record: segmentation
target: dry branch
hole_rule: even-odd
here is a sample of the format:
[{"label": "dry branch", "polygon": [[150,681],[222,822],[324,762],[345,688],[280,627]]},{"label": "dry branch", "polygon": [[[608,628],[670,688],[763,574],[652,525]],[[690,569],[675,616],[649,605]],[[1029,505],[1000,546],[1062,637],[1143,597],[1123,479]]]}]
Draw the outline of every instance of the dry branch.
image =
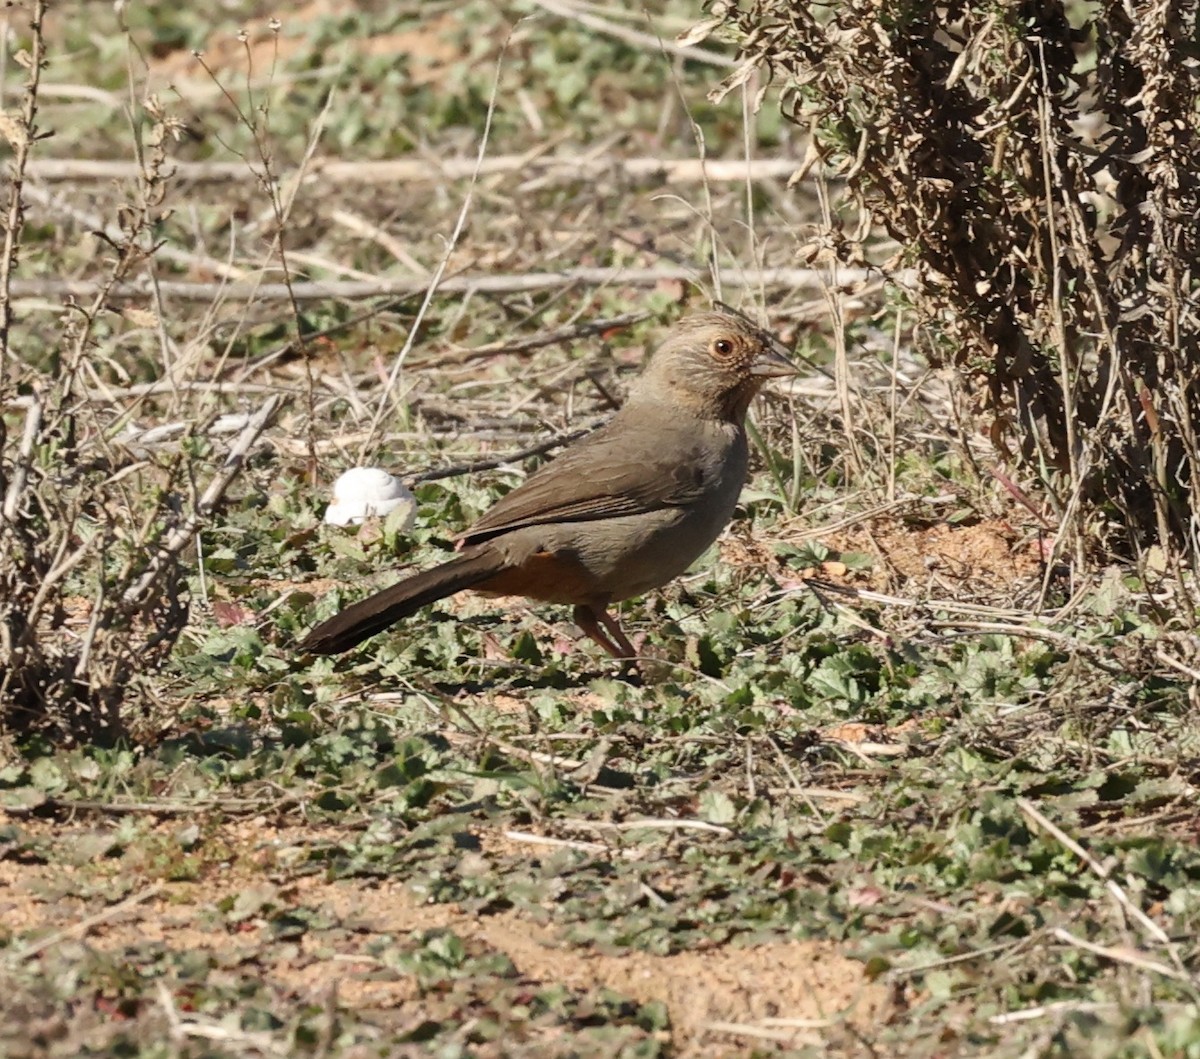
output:
[{"label": "dry branch", "polygon": [[576,22],[598,32],[638,47],[687,60],[703,62],[716,67],[728,69],[735,65],[735,61],[726,55],[706,49],[665,40],[654,34],[630,28],[575,7],[561,0],[533,0],[538,6],[549,12]]},{"label": "dry branch", "polygon": [[118,918],[135,907],[158,895],[166,887],[163,881],[156,881],[143,889],[120,901],[63,929],[55,931],[17,950],[13,955],[13,962],[19,962],[30,958],[65,941],[85,937],[94,927]]},{"label": "dry branch", "polygon": [[[486,158],[479,168],[479,177],[517,173],[525,180],[534,179],[548,183],[591,182],[604,178],[625,181],[677,183],[732,183],[788,179],[799,169],[799,162],[789,158],[737,160],[670,159],[653,157],[625,158],[610,155],[546,156],[531,159],[527,153]],[[476,168],[473,158],[434,160],[414,158],[362,161],[315,158],[308,167],[307,180],[339,185],[439,182],[470,179]],[[93,181],[134,180],[141,176],[142,166],[117,159],[32,159],[26,169],[30,178],[46,181]],[[173,178],[190,183],[259,183],[262,176],[244,162],[179,162],[172,163]],[[285,185],[293,176],[286,170],[279,178]]]},{"label": "dry branch", "polygon": [[0,117],[4,118],[3,134],[13,152],[13,158],[7,169],[9,188],[8,202],[4,204],[3,236],[0,240],[0,384],[6,381],[11,356],[10,335],[13,321],[12,304],[12,282],[17,263],[25,210],[24,193],[31,157],[31,148],[39,136],[35,121],[37,115],[40,80],[45,59],[42,25],[47,5],[39,0],[34,6],[29,26],[32,36],[28,78],[24,86],[19,120],[11,120],[0,110]]},{"label": "dry branch", "polygon": [[[345,299],[352,300],[378,297],[407,297],[425,293],[431,277],[407,277],[391,281],[302,281],[291,284],[276,283],[159,281],[157,287],[163,296],[188,301],[211,301],[218,298],[258,301]],[[462,274],[442,280],[438,285],[440,293],[507,294],[551,290],[574,285],[650,287],[663,282],[684,282],[707,286],[705,271],[685,267],[618,268],[573,268],[560,271],[517,274]],[[823,290],[828,278],[821,270],[801,268],[769,268],[765,269],[730,269],[722,275],[722,284],[735,289],[780,288]],[[14,297],[93,298],[101,286],[98,282],[83,280],[18,280],[11,283]],[[839,269],[840,288],[851,290],[878,277],[873,269]],[[115,284],[109,292],[111,298],[144,298],[149,293],[144,286],[132,283]],[[901,283],[910,278],[908,273],[901,273],[896,277]]]}]

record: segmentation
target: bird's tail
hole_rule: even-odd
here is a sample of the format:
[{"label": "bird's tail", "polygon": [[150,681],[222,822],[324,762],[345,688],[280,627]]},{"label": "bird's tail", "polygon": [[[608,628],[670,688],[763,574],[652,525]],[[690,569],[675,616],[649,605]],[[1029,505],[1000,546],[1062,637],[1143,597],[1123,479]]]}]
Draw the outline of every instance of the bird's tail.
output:
[{"label": "bird's tail", "polygon": [[302,651],[323,655],[341,653],[433,602],[483,582],[503,569],[503,560],[495,549],[485,547],[466,552],[445,563],[404,580],[348,607],[314,628],[300,644]]}]

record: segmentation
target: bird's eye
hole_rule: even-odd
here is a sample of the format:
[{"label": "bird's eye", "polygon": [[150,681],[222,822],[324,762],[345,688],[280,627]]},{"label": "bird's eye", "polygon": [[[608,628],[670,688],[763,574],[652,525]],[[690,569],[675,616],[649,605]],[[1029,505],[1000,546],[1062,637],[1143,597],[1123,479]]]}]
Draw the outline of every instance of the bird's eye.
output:
[{"label": "bird's eye", "polygon": [[733,351],[733,343],[727,339],[718,339],[713,344],[712,349],[717,355],[725,357],[730,355]]}]

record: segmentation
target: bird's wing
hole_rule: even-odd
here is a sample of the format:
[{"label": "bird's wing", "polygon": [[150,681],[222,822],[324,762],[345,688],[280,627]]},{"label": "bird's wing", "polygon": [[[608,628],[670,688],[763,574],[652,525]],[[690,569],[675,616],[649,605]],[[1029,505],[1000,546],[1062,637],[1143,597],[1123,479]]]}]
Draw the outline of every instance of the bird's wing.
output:
[{"label": "bird's wing", "polygon": [[616,420],[576,443],[502,498],[459,538],[465,544],[475,544],[520,527],[565,522],[585,522],[687,506],[701,500],[715,486],[726,463],[724,449],[730,439],[704,436],[704,431],[672,429],[671,425],[656,424],[653,430],[628,429],[630,424]]}]

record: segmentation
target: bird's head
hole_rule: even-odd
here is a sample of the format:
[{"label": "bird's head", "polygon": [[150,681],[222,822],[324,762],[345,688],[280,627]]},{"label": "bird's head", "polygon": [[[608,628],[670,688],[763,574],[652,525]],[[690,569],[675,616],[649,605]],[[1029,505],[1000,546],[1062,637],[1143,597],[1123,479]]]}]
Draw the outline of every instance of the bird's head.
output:
[{"label": "bird's head", "polygon": [[718,312],[702,312],[680,319],[657,349],[630,396],[631,401],[649,400],[669,408],[674,406],[701,416],[741,424],[752,399],[767,379],[797,374],[794,366],[783,354],[778,340],[740,316]]}]

